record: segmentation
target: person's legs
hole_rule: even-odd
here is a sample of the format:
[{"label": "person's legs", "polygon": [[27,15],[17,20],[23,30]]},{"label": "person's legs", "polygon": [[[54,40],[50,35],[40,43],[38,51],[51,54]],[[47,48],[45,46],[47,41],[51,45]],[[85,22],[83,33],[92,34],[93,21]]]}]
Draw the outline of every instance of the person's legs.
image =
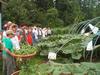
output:
[{"label": "person's legs", "polygon": [[2,73],[3,75],[7,75],[7,70],[6,59],[3,59],[3,68]]},{"label": "person's legs", "polygon": [[11,75],[14,71],[15,72],[16,67],[15,64],[14,58],[10,57],[9,57],[7,61],[7,75]]}]

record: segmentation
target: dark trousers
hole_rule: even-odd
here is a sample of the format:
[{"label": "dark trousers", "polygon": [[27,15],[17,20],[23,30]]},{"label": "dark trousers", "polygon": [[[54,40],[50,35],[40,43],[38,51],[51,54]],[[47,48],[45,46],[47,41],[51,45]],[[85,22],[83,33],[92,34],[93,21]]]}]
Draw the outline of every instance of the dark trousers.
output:
[{"label": "dark trousers", "polygon": [[10,57],[3,58],[3,75],[11,75],[14,71],[15,73],[16,68],[15,63],[15,59],[13,57],[9,56]]}]

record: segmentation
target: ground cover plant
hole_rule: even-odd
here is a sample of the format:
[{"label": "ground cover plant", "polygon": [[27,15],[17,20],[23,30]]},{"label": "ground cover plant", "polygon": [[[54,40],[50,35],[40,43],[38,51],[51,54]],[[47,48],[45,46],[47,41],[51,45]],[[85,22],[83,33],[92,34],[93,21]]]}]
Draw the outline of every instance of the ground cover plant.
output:
[{"label": "ground cover plant", "polygon": [[25,66],[24,65],[20,71],[19,75],[28,75],[26,74],[35,75],[99,75],[100,71],[100,66],[99,68],[100,64],[100,63],[90,63],[86,62],[78,63],[73,63],[67,64],[55,63],[51,61],[47,62],[48,63],[37,64],[33,65],[31,62],[33,61],[27,63],[27,67]]},{"label": "ground cover plant", "polygon": [[90,37],[86,37],[82,35],[78,34],[64,34],[62,35],[53,35],[42,40],[36,45],[37,49],[40,51],[40,55],[45,56],[47,56],[49,52],[57,52],[58,50],[58,54],[70,55],[71,59],[75,59],[79,60],[83,55],[83,53],[85,49],[88,42],[92,39],[93,35]]}]

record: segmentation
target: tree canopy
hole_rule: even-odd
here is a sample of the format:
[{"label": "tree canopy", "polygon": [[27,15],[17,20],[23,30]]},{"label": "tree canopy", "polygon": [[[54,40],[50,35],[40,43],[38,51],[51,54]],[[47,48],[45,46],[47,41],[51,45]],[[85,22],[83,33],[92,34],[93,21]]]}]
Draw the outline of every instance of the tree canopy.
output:
[{"label": "tree canopy", "polygon": [[92,18],[100,16],[100,10],[99,12],[100,8],[100,1],[98,0],[3,0],[8,4],[6,5],[2,5],[3,15],[3,22],[7,21],[9,20],[18,24],[25,23],[31,25],[34,23],[38,23],[42,25],[43,26],[48,26],[48,25],[52,27],[61,26],[67,26],[71,24],[75,23],[89,19],[93,19]]}]

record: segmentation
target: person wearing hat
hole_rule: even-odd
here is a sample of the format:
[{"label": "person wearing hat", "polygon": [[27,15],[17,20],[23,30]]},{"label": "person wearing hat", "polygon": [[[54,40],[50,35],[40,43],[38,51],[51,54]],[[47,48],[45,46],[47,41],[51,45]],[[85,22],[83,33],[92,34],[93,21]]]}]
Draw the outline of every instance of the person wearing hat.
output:
[{"label": "person wearing hat", "polygon": [[3,27],[3,31],[4,29],[3,33],[3,37],[7,37],[6,34],[7,29],[8,31],[8,25],[6,23]]},{"label": "person wearing hat", "polygon": [[13,46],[15,50],[19,50],[20,49],[19,38],[18,40],[17,29],[17,25],[13,23],[10,27],[9,29],[13,31],[15,35],[14,36],[11,40],[12,40]]},{"label": "person wearing hat", "polygon": [[[13,56],[12,56],[6,52],[6,50],[3,50],[2,56],[3,58],[3,75],[10,75],[14,72],[16,68],[15,64],[15,60],[14,60]],[[12,37],[13,39],[14,33],[12,30],[8,30],[6,31],[7,37],[3,38],[2,42],[4,47],[4,49],[8,49],[11,53],[12,52],[14,51],[13,46],[11,39]]]},{"label": "person wearing hat", "polygon": [[3,29],[4,30],[3,33],[3,37],[8,37],[6,35],[6,31],[10,29],[9,28],[12,24],[11,20],[10,22],[9,20],[8,22],[4,24]]}]

